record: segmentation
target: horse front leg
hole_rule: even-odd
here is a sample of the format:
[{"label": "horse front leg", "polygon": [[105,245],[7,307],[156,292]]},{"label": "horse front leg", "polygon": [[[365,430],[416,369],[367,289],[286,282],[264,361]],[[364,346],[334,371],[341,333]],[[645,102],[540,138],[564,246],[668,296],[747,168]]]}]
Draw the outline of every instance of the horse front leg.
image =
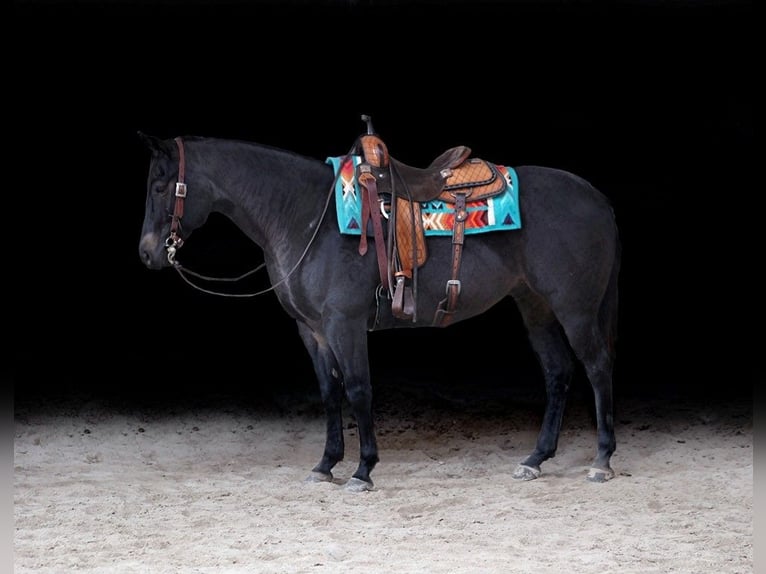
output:
[{"label": "horse front leg", "polygon": [[379,460],[372,409],[372,390],[370,374],[366,331],[354,336],[346,335],[341,341],[341,345],[335,353],[340,361],[346,395],[357,423],[360,450],[358,467],[344,487],[348,490],[359,492],[372,490],[374,484],[369,476]]},{"label": "horse front leg", "polygon": [[379,459],[372,412],[372,394],[370,381],[368,376],[367,379],[362,378],[346,379],[346,394],[357,422],[359,435],[360,451],[359,464],[351,479],[346,484],[346,489],[359,492],[373,489],[373,482],[369,476]]},{"label": "horse front leg", "polygon": [[333,480],[332,470],[337,463],[343,460],[345,447],[344,442],[342,418],[343,385],[338,364],[332,352],[326,344],[320,345],[319,341],[324,341],[318,336],[306,325],[298,322],[298,331],[311,358],[320,389],[320,393],[326,413],[326,436],[324,452],[320,461],[312,470],[306,480],[312,482],[329,482]]}]

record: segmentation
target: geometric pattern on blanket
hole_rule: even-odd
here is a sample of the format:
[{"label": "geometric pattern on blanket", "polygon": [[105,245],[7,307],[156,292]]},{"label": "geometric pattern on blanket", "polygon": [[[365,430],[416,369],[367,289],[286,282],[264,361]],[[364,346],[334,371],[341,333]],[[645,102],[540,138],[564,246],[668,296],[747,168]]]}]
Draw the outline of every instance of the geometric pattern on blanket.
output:
[{"label": "geometric pattern on blanket", "polygon": [[[496,165],[498,169],[506,180],[506,190],[498,195],[474,202],[466,201],[468,217],[465,223],[465,234],[470,234],[521,229],[521,221],[518,198],[519,190],[517,174],[512,167]],[[362,207],[360,188],[355,176],[355,166],[362,162],[362,156],[354,155],[349,162],[343,163],[343,159],[348,156],[328,157],[325,162],[332,165],[337,180],[335,190],[335,198],[337,218],[340,234],[361,235]],[[420,203],[425,235],[452,235],[454,221],[454,210],[451,204],[438,200]],[[337,174],[342,165],[342,173]]]}]

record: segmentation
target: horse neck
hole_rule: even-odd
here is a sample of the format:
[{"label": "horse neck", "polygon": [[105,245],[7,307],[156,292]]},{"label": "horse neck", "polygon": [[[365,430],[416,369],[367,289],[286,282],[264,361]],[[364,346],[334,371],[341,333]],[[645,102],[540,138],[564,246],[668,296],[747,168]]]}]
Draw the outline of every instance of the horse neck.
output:
[{"label": "horse neck", "polygon": [[212,194],[211,210],[222,214],[228,218],[266,252],[277,258],[299,248],[302,240],[308,239],[320,217],[332,182],[331,168],[323,162],[287,151],[251,143],[226,140],[203,140],[190,149],[189,168],[194,165],[196,150],[198,166],[196,173],[204,178]]}]

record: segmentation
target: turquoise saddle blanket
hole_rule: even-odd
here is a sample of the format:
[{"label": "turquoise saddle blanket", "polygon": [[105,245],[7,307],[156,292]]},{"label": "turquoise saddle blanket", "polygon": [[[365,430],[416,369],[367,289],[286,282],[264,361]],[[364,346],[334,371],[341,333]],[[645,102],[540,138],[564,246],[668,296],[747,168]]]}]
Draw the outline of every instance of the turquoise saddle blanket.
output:
[{"label": "turquoise saddle blanket", "polygon": [[[493,197],[473,202],[466,202],[468,217],[465,223],[465,234],[521,229],[521,223],[518,199],[519,188],[517,174],[513,168],[498,165],[497,168],[506,180],[507,185],[505,191]],[[328,157],[325,162],[332,165],[336,177],[335,200],[338,226],[341,234],[361,235],[362,208],[361,191],[355,175],[355,168],[362,160],[361,156],[354,155],[351,162],[342,163],[346,156]],[[425,235],[452,235],[454,221],[454,210],[448,203],[437,200],[420,204]],[[338,173],[342,166],[342,173]]]}]

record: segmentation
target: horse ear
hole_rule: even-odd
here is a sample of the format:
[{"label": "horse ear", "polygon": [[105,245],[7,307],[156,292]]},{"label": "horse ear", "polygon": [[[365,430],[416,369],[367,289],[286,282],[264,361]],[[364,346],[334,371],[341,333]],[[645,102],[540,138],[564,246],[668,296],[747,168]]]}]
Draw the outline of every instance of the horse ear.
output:
[{"label": "horse ear", "polygon": [[164,141],[159,138],[143,133],[145,132],[137,131],[138,136],[145,145],[153,154],[164,153],[168,154],[170,151],[170,146]]}]

